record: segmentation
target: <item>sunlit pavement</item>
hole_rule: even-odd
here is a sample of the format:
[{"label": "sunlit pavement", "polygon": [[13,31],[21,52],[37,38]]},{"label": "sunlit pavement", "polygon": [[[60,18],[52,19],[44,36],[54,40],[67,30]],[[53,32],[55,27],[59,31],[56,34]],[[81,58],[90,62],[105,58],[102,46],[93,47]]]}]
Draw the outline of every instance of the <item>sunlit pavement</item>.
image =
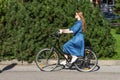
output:
[{"label": "sunlit pavement", "polygon": [[[10,65],[1,65],[0,68],[0,70],[4,72],[7,71],[40,71],[36,65],[18,65],[11,67],[7,67]],[[115,66],[99,66],[99,69],[97,66],[94,72],[120,72],[120,66],[116,65],[118,66],[113,65]],[[58,71],[77,71],[77,70],[63,69],[61,70]]]},{"label": "sunlit pavement", "polygon": [[[40,71],[36,65],[35,63],[30,64],[26,63],[24,63],[18,62],[20,63],[16,62],[1,62],[0,65],[0,70],[1,72],[6,71]],[[120,60],[99,60],[98,62],[98,66],[96,67],[94,71],[99,72],[120,72]],[[59,71],[78,71],[76,70],[62,69],[62,70]]]},{"label": "sunlit pavement", "polygon": [[22,63],[24,64],[12,62],[9,63],[7,62],[3,64],[2,62],[0,65],[0,80],[120,80],[120,65],[119,61],[99,61],[99,64],[98,65],[93,72],[80,72],[76,70],[74,70],[64,69],[52,72],[44,72],[40,71],[36,65],[34,63],[32,64]]}]

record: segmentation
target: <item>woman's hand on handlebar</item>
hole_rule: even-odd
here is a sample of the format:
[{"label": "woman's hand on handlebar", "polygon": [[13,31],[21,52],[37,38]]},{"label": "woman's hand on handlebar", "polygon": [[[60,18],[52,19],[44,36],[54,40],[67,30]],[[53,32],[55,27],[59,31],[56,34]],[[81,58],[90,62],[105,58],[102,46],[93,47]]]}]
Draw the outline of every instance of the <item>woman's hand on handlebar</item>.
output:
[{"label": "woman's hand on handlebar", "polygon": [[59,29],[59,34],[62,34],[63,32],[63,30],[61,29]]}]

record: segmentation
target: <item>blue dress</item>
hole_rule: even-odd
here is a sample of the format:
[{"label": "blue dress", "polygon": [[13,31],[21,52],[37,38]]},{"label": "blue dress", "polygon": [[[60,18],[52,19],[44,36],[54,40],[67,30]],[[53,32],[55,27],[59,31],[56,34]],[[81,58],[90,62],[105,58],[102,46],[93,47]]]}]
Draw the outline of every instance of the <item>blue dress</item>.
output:
[{"label": "blue dress", "polygon": [[84,35],[82,33],[82,22],[83,21],[80,20],[76,21],[74,25],[69,29],[72,30],[74,35],[72,39],[71,39],[63,45],[63,52],[67,54],[74,55],[79,57],[80,56],[84,56]]}]

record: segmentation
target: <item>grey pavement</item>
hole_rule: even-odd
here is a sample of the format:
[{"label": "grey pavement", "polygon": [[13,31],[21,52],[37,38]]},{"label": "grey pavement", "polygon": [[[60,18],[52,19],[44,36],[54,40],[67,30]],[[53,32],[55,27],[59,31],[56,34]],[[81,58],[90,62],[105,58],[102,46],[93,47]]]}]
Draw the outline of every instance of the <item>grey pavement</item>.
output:
[{"label": "grey pavement", "polygon": [[[16,66],[10,68],[6,68],[7,66],[9,66],[9,65],[2,65],[0,67],[1,72],[3,70],[4,73],[5,71],[30,71],[30,72],[32,71],[33,72],[33,71],[40,71],[36,65],[16,65]],[[117,65],[118,66],[114,65],[114,66],[106,66],[104,65],[104,66],[103,65],[99,66],[100,67],[99,70],[97,70],[96,72],[120,72],[120,66]],[[77,71],[77,70],[68,70],[68,69],[64,69],[60,71]],[[6,69],[5,68],[6,68]]]},{"label": "grey pavement", "polygon": [[98,69],[96,66],[95,70],[97,71],[89,72],[80,72],[76,70],[63,69],[63,70],[51,72],[44,72],[40,71],[36,65],[34,64],[36,63],[29,64],[25,62],[21,63],[22,62],[12,61],[8,61],[0,62],[0,80],[120,80],[120,60],[100,60],[98,64],[100,68]]},{"label": "grey pavement", "polygon": [[[23,63],[15,61],[2,61],[4,62],[0,62],[0,70],[3,71],[40,71],[36,65],[35,63],[29,64],[26,62]],[[120,60],[99,60],[98,63],[99,68],[98,72],[120,72]],[[69,71],[71,70],[62,69],[64,70],[60,70],[63,71]],[[98,68],[97,66],[96,68]]]},{"label": "grey pavement", "polygon": [[[33,70],[32,72],[33,68],[32,66],[30,71],[30,66],[29,68],[27,67],[26,69],[29,69],[29,71],[28,71],[24,69],[26,71],[20,70],[21,71],[17,71],[11,70],[13,71],[7,71],[0,73],[0,80],[120,80],[120,72],[110,72],[108,71],[110,70],[106,70],[109,72],[104,71],[105,72],[100,72],[101,70],[93,72],[89,72],[85,73],[86,72],[81,72],[74,70],[66,70],[51,72],[34,71]],[[110,69],[113,71],[114,67],[113,70],[112,67],[110,66],[108,66],[112,68],[109,68]],[[108,68],[107,66],[105,67]],[[21,67],[20,69],[22,69]]]}]

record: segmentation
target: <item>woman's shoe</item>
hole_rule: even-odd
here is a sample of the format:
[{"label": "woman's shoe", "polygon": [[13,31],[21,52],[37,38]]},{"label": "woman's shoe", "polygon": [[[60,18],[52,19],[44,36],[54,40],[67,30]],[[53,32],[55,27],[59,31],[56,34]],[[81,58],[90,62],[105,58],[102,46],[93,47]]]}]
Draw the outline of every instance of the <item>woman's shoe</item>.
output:
[{"label": "woman's shoe", "polygon": [[64,65],[65,66],[66,65],[66,61],[62,61],[60,64],[60,65]]}]

